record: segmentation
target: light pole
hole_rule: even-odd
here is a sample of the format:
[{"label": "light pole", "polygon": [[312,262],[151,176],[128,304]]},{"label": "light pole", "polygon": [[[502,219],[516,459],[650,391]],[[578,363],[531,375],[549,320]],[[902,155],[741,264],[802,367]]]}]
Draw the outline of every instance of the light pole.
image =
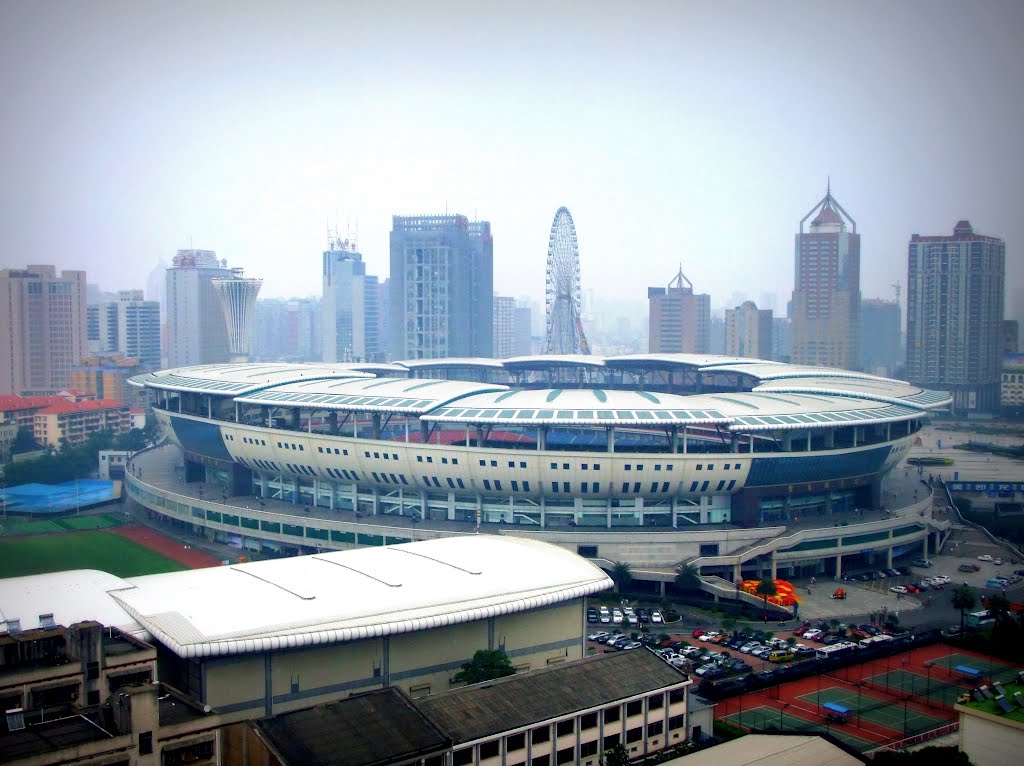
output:
[{"label": "light pole", "polygon": [[924,666],[926,670],[926,699],[930,705],[930,672],[932,668],[932,662],[925,662]]},{"label": "light pole", "polygon": [[785,709],[789,706],[789,703],[783,703],[779,711],[779,729],[780,733],[784,731],[783,724],[783,713]]}]

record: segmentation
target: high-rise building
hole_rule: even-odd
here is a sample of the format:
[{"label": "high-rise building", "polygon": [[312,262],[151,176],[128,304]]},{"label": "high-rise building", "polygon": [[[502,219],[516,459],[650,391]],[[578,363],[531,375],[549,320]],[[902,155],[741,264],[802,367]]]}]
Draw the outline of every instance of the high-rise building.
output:
[{"label": "high-rise building", "polygon": [[652,287],[648,289],[649,311],[649,351],[667,353],[710,353],[710,295],[694,293],[692,284],[679,268],[679,272],[667,287]]},{"label": "high-rise building", "polygon": [[331,237],[328,248],[323,253],[323,267],[322,271],[323,289],[321,306],[322,320],[323,362],[362,361],[366,360],[366,297],[367,291],[365,265],[353,241]]},{"label": "high-rise building", "polygon": [[734,309],[727,309],[725,313],[726,334],[724,351],[726,355],[767,360],[771,359],[772,347],[773,313],[770,309],[760,310],[753,301],[746,301]]},{"label": "high-rise building", "polygon": [[[860,367],[859,333],[860,329],[860,238],[853,219],[832,196],[829,189],[825,196],[801,219],[795,241],[795,283],[792,302],[792,361],[797,364],[814,365],[854,370]],[[808,231],[804,231],[805,222],[813,215]]]},{"label": "high-rise building", "polygon": [[394,216],[390,239],[389,348],[392,360],[451,357],[492,356],[493,242],[488,222],[471,222],[463,215],[438,215],[434,216]]},{"label": "high-rise building", "polygon": [[901,341],[902,323],[902,313],[898,302],[879,299],[864,299],[861,303],[861,369],[866,372],[892,377],[905,360]]},{"label": "high-rise building", "polygon": [[493,337],[494,357],[498,359],[514,357],[513,349],[515,330],[515,299],[511,297],[495,295],[493,301]]},{"label": "high-rise building", "polygon": [[1018,320],[1012,319],[1004,319],[1002,329],[1003,338],[1002,343],[1002,350],[1004,354],[1015,354],[1018,352],[1019,340],[1019,324]]},{"label": "high-rise building", "polygon": [[255,359],[266,361],[317,361],[321,359],[322,347],[320,335],[320,300],[316,298],[297,299],[261,299],[256,302],[255,334],[252,354]]},{"label": "high-rise building", "polygon": [[513,344],[511,356],[524,356],[533,354],[532,328],[533,320],[533,309],[528,303],[518,300],[514,311],[513,328]]},{"label": "high-rise building", "polygon": [[390,279],[386,278],[378,285],[379,307],[379,333],[380,361],[386,361],[390,360],[389,341],[390,335],[389,330],[390,314]]},{"label": "high-rise building", "polygon": [[775,361],[789,362],[791,357],[791,320],[787,317],[774,317],[773,322],[772,352],[771,359]]},{"label": "high-rise building", "polygon": [[381,287],[377,276],[368,274],[364,278],[364,332],[365,360],[379,362],[384,361],[386,356],[383,346],[381,332]]},{"label": "high-rise building", "polygon": [[62,271],[58,277],[53,265],[30,265],[24,269],[0,269],[0,337],[3,341],[0,351],[0,394],[14,393],[47,394],[71,387],[72,369],[87,353],[87,287],[85,271]]},{"label": "high-rise building", "polygon": [[132,377],[154,369],[145,367],[138,358],[126,358],[119,354],[90,356],[83,359],[72,368],[72,388],[77,393],[87,393],[97,399],[117,401],[133,407],[145,408],[148,403],[148,393],[146,389],[129,385],[128,380]]},{"label": "high-rise building", "polygon": [[212,279],[232,277],[232,271],[226,267],[226,261],[219,261],[214,251],[188,249],[178,250],[171,267],[166,270],[167,318],[167,363],[169,367],[228,362],[230,358],[228,334],[221,302]]},{"label": "high-rise building", "polygon": [[230,362],[245,362],[249,361],[253,341],[256,300],[263,280],[254,278],[245,278],[242,268],[234,268],[230,277],[213,278],[212,284],[220,300],[228,335]]},{"label": "high-rise building", "polygon": [[908,261],[907,376],[911,382],[950,391],[954,397],[953,408],[959,411],[994,411],[999,405],[999,397],[1004,316],[1005,244],[1001,239],[975,234],[968,220],[960,220],[951,236],[912,236],[909,244]]},{"label": "high-rise building", "polygon": [[118,354],[126,358],[137,358],[144,369],[157,371],[161,365],[161,346],[160,307],[156,301],[144,300],[143,290],[124,290],[117,292],[117,300],[87,305],[89,353],[104,355]]}]

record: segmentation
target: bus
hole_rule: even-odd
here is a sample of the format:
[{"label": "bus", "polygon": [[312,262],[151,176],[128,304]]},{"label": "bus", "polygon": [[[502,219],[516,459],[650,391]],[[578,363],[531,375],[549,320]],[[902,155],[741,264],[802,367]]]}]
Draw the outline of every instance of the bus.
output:
[{"label": "bus", "polygon": [[988,610],[983,610],[966,614],[965,625],[969,628],[980,629],[989,627],[994,625],[995,621],[991,616]]},{"label": "bus", "polygon": [[851,642],[840,642],[835,644],[817,649],[815,655],[818,660],[825,660],[846,656],[856,651],[857,645]]}]

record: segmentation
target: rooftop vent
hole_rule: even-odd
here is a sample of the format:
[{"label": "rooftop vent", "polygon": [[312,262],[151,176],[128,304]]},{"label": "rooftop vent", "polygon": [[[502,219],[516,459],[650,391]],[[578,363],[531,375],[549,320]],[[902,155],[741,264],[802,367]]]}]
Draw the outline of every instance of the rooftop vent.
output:
[{"label": "rooftop vent", "polygon": [[20,619],[8,619],[6,622],[6,628],[8,633],[12,635],[17,634],[21,632],[21,628]]},{"label": "rooftop vent", "polygon": [[56,625],[53,613],[39,614],[39,626],[44,629],[56,628]]},{"label": "rooftop vent", "polygon": [[6,718],[7,728],[9,732],[25,729],[24,710],[20,707],[6,710]]}]

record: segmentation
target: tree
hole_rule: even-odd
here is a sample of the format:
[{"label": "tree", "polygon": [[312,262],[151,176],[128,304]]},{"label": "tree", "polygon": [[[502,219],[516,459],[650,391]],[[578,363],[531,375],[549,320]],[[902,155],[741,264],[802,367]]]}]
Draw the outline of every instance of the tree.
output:
[{"label": "tree", "polygon": [[692,564],[685,564],[678,567],[674,583],[685,591],[692,591],[700,589],[702,580],[698,568]]},{"label": "tree", "polygon": [[997,625],[1001,625],[1010,621],[1010,603],[1004,594],[999,593],[995,593],[988,598],[986,605],[990,615],[995,621]]},{"label": "tree", "polygon": [[733,633],[737,625],[737,621],[735,617],[730,616],[725,618],[722,622],[722,626],[725,631],[729,633]]},{"label": "tree", "polygon": [[512,675],[516,672],[507,654],[500,650],[477,650],[469,662],[462,664],[461,669],[454,677],[454,681],[472,684]]},{"label": "tree", "polygon": [[623,744],[618,744],[603,752],[600,762],[602,766],[628,766],[629,762],[629,752]]},{"label": "tree", "polygon": [[767,599],[778,594],[777,588],[774,582],[768,578],[764,578],[758,582],[754,592],[763,597],[764,607],[764,617],[767,621]]},{"label": "tree", "polygon": [[615,562],[611,571],[610,576],[614,583],[617,592],[622,592],[632,580],[631,568],[629,564],[621,561]]},{"label": "tree", "polygon": [[965,612],[975,607],[976,603],[976,598],[973,590],[965,583],[953,591],[952,602],[952,606],[960,611],[960,632],[964,631]]}]

